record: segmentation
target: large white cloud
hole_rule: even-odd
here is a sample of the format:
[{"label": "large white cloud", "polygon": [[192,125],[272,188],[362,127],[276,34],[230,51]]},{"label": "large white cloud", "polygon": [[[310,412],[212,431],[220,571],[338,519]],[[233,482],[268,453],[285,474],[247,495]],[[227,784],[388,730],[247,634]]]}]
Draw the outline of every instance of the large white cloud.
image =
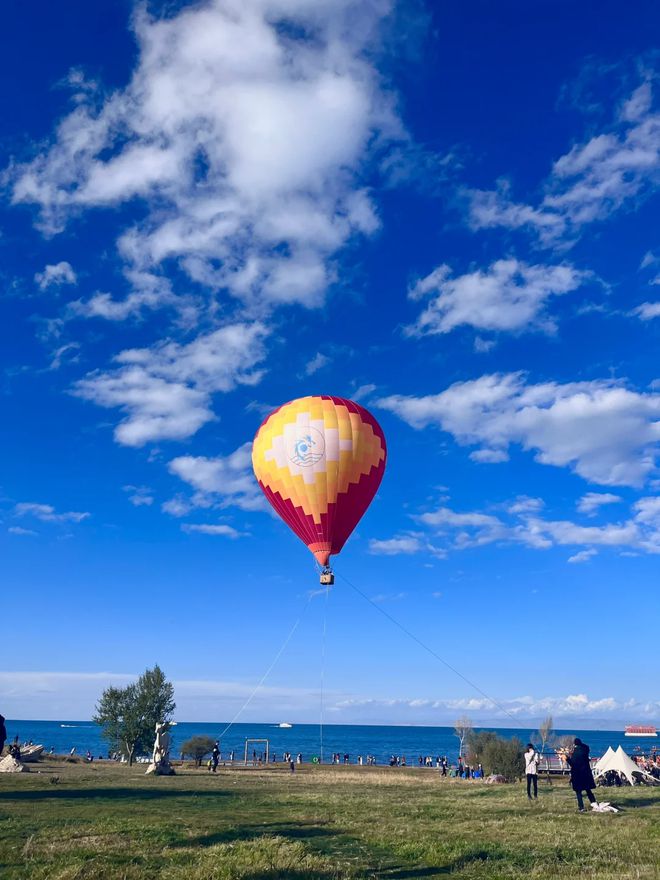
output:
[{"label": "large white cloud", "polygon": [[654,111],[651,81],[645,81],[635,90],[621,107],[609,130],[595,135],[585,142],[576,144],[553,163],[551,172],[544,185],[544,193],[536,205],[518,203],[511,199],[508,183],[501,183],[496,190],[473,190],[469,192],[470,210],[469,217],[472,228],[527,228],[534,231],[543,244],[567,243],[574,239],[586,224],[605,219],[623,207],[632,205],[660,184],[660,114]]},{"label": "large white cloud", "polygon": [[411,330],[423,334],[444,334],[461,325],[467,325],[481,330],[514,331],[529,329],[554,330],[555,324],[544,308],[551,297],[563,295],[579,288],[590,275],[568,264],[550,265],[531,265],[512,258],[498,260],[486,269],[453,276],[449,266],[441,265],[414,285],[409,293],[412,299],[431,298]]},{"label": "large white cloud", "polygon": [[157,20],[140,8],[133,19],[140,58],[129,85],[99,102],[97,89],[81,88],[75,109],[60,122],[51,145],[31,161],[13,168],[13,202],[39,205],[42,227],[50,234],[62,229],[70,216],[91,207],[120,205],[136,198],[147,202],[145,219],[124,231],[118,247],[130,271],[154,276],[156,287],[138,286],[124,303],[97,297],[89,304],[89,313],[117,319],[142,308],[169,302],[170,291],[157,287],[158,271],[164,261],[175,259],[191,279],[215,290],[226,290],[243,302],[319,304],[333,274],[332,255],[356,233],[371,233],[378,225],[375,207],[360,174],[376,147],[402,134],[390,95],[372,63],[379,22],[389,13],[390,0],[362,4],[351,0],[210,0]]},{"label": "large white cloud", "polygon": [[123,445],[140,446],[151,441],[166,439],[182,439],[190,436],[215,417],[211,407],[211,397],[214,392],[227,392],[239,385],[253,385],[260,380],[263,372],[255,367],[265,356],[264,341],[268,331],[261,323],[238,323],[228,325],[198,337],[186,345],[170,341],[149,348],[124,350],[115,359],[121,366],[115,369],[93,372],[76,384],[74,394],[108,408],[119,408],[126,415],[115,431],[116,440]]},{"label": "large white cloud", "polygon": [[458,382],[439,394],[422,396],[393,395],[379,399],[376,405],[395,413],[418,430],[434,424],[450,433],[461,445],[474,445],[495,454],[489,461],[501,461],[512,443],[534,452],[536,460],[544,464],[569,467],[586,479],[600,484],[641,486],[654,468],[660,434],[660,394],[637,392],[613,380],[599,380],[561,384],[554,382],[528,384],[521,373],[488,374],[475,380]]}]

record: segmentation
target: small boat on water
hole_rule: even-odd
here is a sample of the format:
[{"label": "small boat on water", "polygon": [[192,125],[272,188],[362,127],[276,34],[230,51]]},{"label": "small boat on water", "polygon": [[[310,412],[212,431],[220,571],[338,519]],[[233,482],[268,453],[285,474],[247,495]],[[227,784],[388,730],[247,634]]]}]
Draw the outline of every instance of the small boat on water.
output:
[{"label": "small boat on water", "polygon": [[286,722],[282,722],[277,725],[277,727],[283,729],[293,728],[293,724]]},{"label": "small boat on water", "polygon": [[657,737],[657,730],[655,726],[647,725],[626,725],[624,732],[625,736],[636,737]]}]

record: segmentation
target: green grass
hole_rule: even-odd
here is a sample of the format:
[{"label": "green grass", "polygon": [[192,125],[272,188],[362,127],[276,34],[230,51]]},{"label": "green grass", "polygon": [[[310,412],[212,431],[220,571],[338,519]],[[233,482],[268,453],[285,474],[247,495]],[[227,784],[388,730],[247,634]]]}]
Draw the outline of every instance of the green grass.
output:
[{"label": "green grass", "polygon": [[249,880],[359,878],[503,878],[593,878],[597,880],[627,880],[660,877],[660,790],[648,788],[607,790],[607,798],[622,806],[621,814],[577,814],[574,797],[565,780],[541,783],[538,803],[528,804],[522,785],[489,786],[476,782],[442,780],[435,772],[384,768],[306,767],[292,775],[283,769],[227,770],[211,776],[206,770],[183,769],[171,778],[144,777],[143,767],[70,764],[45,761],[28,774],[0,775],[0,877],[4,880],[152,880]]}]

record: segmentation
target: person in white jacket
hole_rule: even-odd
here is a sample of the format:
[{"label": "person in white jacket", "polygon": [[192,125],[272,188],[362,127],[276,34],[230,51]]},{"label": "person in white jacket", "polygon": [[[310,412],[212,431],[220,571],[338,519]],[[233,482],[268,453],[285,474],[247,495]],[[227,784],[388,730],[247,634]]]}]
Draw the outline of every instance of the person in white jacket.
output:
[{"label": "person in white jacket", "polygon": [[538,767],[540,760],[540,756],[532,744],[528,743],[526,751],[524,755],[525,761],[525,768],[527,783],[527,795],[530,800],[532,799],[532,787],[533,789],[533,798],[537,800],[538,790]]}]

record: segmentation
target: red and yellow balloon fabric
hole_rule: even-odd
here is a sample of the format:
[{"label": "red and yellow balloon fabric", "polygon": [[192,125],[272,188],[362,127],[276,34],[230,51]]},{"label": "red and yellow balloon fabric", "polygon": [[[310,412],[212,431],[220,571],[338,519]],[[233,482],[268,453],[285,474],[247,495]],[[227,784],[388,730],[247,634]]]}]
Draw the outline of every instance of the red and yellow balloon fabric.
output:
[{"label": "red and yellow balloon fabric", "polygon": [[383,477],[387,455],[384,434],[375,418],[363,407],[351,400],[323,395],[303,397],[279,407],[264,420],[254,439],[252,457],[254,472],[261,488],[274,509],[307,546],[321,565],[328,566],[330,555],[339,553],[373,498]]}]

